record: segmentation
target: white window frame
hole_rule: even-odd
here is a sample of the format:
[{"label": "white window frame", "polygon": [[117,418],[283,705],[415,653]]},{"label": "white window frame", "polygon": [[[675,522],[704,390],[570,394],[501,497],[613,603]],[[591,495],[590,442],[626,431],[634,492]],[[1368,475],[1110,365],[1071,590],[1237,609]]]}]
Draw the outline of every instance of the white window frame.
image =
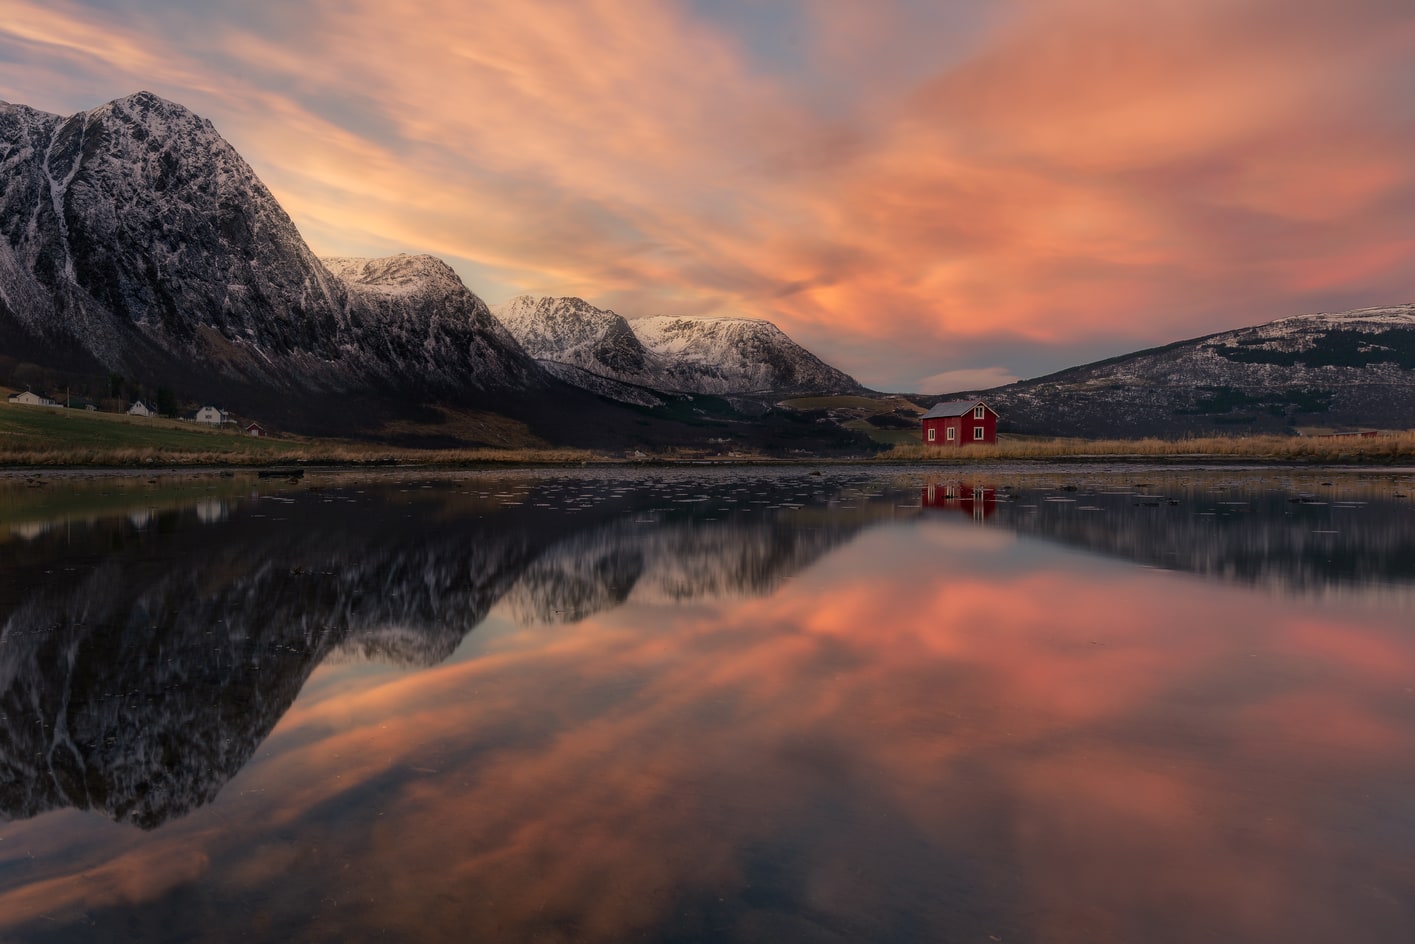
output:
[{"label": "white window frame", "polygon": [[952,441],[956,440],[957,429],[954,427],[948,427],[947,432],[947,440]]},{"label": "white window frame", "polygon": [[973,437],[975,441],[980,441],[984,439],[985,433],[985,428],[981,426],[975,426],[973,429],[974,435]]},{"label": "white window frame", "polygon": [[984,419],[986,407],[980,404],[974,408],[973,415],[975,419]]},{"label": "white window frame", "polygon": [[927,431],[927,441],[932,442],[936,440],[936,428],[931,426]]}]

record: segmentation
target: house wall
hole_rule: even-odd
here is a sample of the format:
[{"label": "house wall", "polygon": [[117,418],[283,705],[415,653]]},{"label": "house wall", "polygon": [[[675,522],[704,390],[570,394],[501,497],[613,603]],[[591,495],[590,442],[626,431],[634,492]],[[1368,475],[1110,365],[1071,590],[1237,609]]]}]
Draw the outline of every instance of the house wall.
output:
[{"label": "house wall", "polygon": [[[989,444],[997,442],[997,414],[989,408],[985,408],[983,420],[974,419],[971,411],[962,417],[950,417],[922,420],[921,440],[924,445],[945,446],[960,446],[972,443]],[[982,439],[974,439],[974,430],[977,426],[983,429]],[[954,429],[956,438],[950,442],[947,437],[948,428]],[[929,431],[932,427],[935,431],[935,439],[930,442]]]}]

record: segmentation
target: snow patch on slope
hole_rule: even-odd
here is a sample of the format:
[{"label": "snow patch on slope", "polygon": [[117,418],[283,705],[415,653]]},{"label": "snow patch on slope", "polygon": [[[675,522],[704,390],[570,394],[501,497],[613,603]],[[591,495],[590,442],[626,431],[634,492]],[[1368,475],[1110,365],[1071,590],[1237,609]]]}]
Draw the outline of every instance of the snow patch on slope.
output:
[{"label": "snow patch on slope", "polygon": [[493,311],[533,356],[622,382],[672,393],[781,395],[791,393],[855,392],[863,389],[851,377],[821,362],[769,321],[731,316],[657,316],[628,320],[612,311],[597,308],[578,298],[541,298],[520,295]]}]

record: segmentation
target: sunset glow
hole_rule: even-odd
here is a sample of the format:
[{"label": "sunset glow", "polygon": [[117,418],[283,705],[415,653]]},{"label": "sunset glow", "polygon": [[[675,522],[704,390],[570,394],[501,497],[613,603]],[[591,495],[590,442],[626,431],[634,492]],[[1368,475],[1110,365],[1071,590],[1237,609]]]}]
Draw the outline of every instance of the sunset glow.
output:
[{"label": "sunset glow", "polygon": [[574,295],[625,314],[730,313],[770,319],[823,358],[876,388],[927,391],[991,385],[1154,344],[1300,313],[1411,301],[1415,173],[1407,157],[1415,140],[1415,14],[1407,2],[1312,0],[1010,0],[986,4],[817,0],[588,0],[574,3],[268,2],[195,8],[167,0],[0,0],[0,98],[67,115],[145,88],[210,118],[278,197],[316,253],[359,255],[428,252],[447,258],[471,289],[493,304],[520,293]]}]

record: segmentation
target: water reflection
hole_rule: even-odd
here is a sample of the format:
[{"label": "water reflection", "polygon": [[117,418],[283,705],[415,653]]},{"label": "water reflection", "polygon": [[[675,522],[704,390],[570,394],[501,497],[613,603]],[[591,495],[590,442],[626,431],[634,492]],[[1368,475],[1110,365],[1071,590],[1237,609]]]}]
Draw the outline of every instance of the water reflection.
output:
[{"label": "water reflection", "polygon": [[[1405,941],[1415,925],[1415,876],[1407,864],[1415,774],[1415,649],[1403,609],[1250,591],[1247,572],[1200,562],[1246,559],[1255,529],[1274,544],[1276,587],[1404,585],[1411,571],[1368,554],[1331,566],[1282,546],[1301,524],[1375,525],[1372,540],[1398,549],[1409,513],[1387,484],[1336,488],[1326,511],[1287,501],[1308,487],[999,481],[929,498],[927,478],[847,474],[753,480],[504,478],[342,484],[226,499],[226,517],[203,524],[195,508],[158,510],[142,531],[120,516],[2,544],[6,616],[0,646],[6,824],[0,828],[0,938],[26,940],[239,938],[292,939],[694,940]],[[1098,518],[1129,536],[1107,539]]]},{"label": "water reflection", "polygon": [[188,527],[183,519],[216,526],[233,513],[227,500],[203,499],[184,511],[142,508],[68,533],[21,531],[32,543],[0,556],[22,599],[7,613],[0,634],[0,703],[9,727],[0,748],[0,815],[13,819],[64,806],[96,810],[149,829],[209,801],[242,766],[288,708],[312,670],[333,652],[407,666],[430,666],[448,657],[500,599],[523,621],[572,622],[624,601],[632,590],[672,600],[766,592],[865,526],[868,515],[824,519],[803,529],[778,494],[775,512],[726,520],[664,508],[664,496],[647,493],[633,506],[640,517],[621,519],[622,506],[575,518],[543,513],[490,491],[490,509],[458,490],[407,502],[407,489],[390,495],[331,491],[256,496],[245,502],[228,528]]}]

